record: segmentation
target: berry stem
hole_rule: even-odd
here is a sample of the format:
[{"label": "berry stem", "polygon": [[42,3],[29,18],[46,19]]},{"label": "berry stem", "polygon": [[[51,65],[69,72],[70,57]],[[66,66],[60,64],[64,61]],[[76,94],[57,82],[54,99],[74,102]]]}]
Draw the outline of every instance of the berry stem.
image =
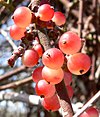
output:
[{"label": "berry stem", "polygon": [[8,60],[8,62],[9,66],[13,67],[16,60],[24,54],[25,50],[22,46],[20,46],[15,50],[14,50],[13,54]]},{"label": "berry stem", "polygon": [[40,41],[43,46],[45,51],[50,48],[51,48],[50,45],[50,40],[49,40],[47,35],[43,32],[39,30],[38,29],[38,34]]},{"label": "berry stem", "polygon": [[[62,113],[63,117],[71,117],[73,115],[73,111],[70,100],[68,96],[67,89],[66,91],[65,85],[63,79],[60,83],[55,85],[57,93],[60,99],[60,104],[62,109]],[[62,94],[62,92],[63,92],[63,93]]]}]

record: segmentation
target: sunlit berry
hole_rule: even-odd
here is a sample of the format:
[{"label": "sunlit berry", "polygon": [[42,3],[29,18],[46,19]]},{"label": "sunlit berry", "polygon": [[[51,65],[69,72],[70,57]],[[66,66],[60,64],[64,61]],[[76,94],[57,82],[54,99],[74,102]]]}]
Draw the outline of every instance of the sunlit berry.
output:
[{"label": "sunlit berry", "polygon": [[44,79],[51,84],[57,84],[61,82],[63,78],[64,74],[63,70],[61,68],[57,69],[51,69],[45,66],[44,67],[42,70],[42,75],[43,79]]},{"label": "sunlit berry", "polygon": [[32,15],[31,10],[27,7],[23,7],[25,6],[21,7],[20,7],[16,9],[13,15],[13,19],[15,23],[18,27],[25,28],[28,26],[29,26],[30,22],[31,24]]},{"label": "sunlit berry", "polygon": [[81,46],[81,41],[80,37],[76,34],[70,31],[66,32],[60,37],[59,42],[59,48],[60,48],[62,52],[68,55],[70,54],[74,54],[80,50]]},{"label": "sunlit berry", "polygon": [[54,14],[54,12],[53,8],[50,8],[52,7],[48,4],[44,4],[40,6],[38,10],[38,13],[37,13],[40,18],[40,20],[44,21],[48,21],[51,20]]},{"label": "sunlit berry", "polygon": [[89,56],[83,53],[78,53],[71,55],[68,59],[67,66],[70,72],[76,75],[80,75],[84,74],[89,70],[91,65],[91,61]]},{"label": "sunlit berry", "polygon": [[62,26],[61,25],[65,24],[66,20],[66,19],[65,15],[61,12],[60,11],[56,11],[55,13],[54,11],[54,17],[53,15],[52,21],[56,23],[55,24],[58,26]]},{"label": "sunlit berry", "polygon": [[48,67],[53,69],[57,69],[61,68],[64,62],[64,55],[63,54],[59,49],[55,48],[51,48],[46,51],[44,53],[42,57],[42,61],[44,65]]}]

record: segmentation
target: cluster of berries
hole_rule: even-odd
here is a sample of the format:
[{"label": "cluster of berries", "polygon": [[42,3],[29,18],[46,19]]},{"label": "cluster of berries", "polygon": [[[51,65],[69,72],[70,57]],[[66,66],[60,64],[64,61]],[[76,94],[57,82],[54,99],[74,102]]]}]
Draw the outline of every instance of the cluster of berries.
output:
[{"label": "cluster of berries", "polygon": [[[22,62],[25,66],[29,67],[33,67],[37,64],[40,57],[42,58],[42,60],[43,66],[37,68],[33,71],[32,76],[34,82],[36,82],[36,88],[35,86],[36,92],[37,94],[43,98],[42,103],[42,104],[45,109],[55,111],[59,109],[60,107],[59,99],[56,92],[55,85],[60,83],[63,79],[68,93],[69,98],[71,99],[73,95],[73,89],[70,84],[71,84],[72,80],[72,74],[79,75],[85,74],[90,68],[91,64],[91,61],[88,55],[80,52],[80,51],[82,47],[82,41],[80,37],[76,34],[70,31],[67,32],[63,33],[60,37],[58,41],[58,48],[56,48],[54,47],[49,49],[44,52],[44,51],[41,45],[38,41],[34,42],[34,43],[31,49],[27,49],[22,57]],[[26,32],[26,28],[33,22],[31,21],[35,19],[35,21],[38,19],[45,22],[49,22],[52,21],[56,26],[60,26],[64,25],[66,21],[66,17],[65,16],[62,12],[58,11],[55,12],[53,8],[48,4],[44,4],[39,7],[37,12],[36,13],[32,12],[29,8],[25,7],[20,7],[16,9],[12,17],[15,24],[10,28],[10,35],[13,39],[18,40],[22,39],[25,36]],[[62,69],[65,61],[66,61],[66,65],[65,63],[67,69],[65,70]]]}]

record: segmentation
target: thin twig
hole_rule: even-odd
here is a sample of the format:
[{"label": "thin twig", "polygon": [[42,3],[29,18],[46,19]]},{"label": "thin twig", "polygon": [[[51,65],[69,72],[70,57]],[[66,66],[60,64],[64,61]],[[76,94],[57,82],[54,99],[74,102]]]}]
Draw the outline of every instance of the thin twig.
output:
[{"label": "thin twig", "polygon": [[32,82],[32,77],[30,77],[17,81],[4,85],[0,86],[0,90],[3,90],[13,88],[17,88],[19,86],[26,84],[30,82]]},{"label": "thin twig", "polygon": [[21,66],[18,68],[11,70],[13,71],[8,72],[5,74],[1,76],[0,77],[0,81],[6,80],[12,76],[17,74],[27,69],[26,68],[23,64],[23,66]]},{"label": "thin twig", "polygon": [[0,33],[2,34],[12,47],[14,50],[18,48],[17,47],[15,44],[8,35],[6,31],[2,29],[0,29]]},{"label": "thin twig", "polygon": [[100,97],[100,90],[87,102],[76,114],[72,117],[77,117],[82,113],[93,103]]},{"label": "thin twig", "polygon": [[83,0],[80,0],[79,5],[79,15],[78,28],[78,33],[79,37],[82,37],[82,31],[83,19]]}]

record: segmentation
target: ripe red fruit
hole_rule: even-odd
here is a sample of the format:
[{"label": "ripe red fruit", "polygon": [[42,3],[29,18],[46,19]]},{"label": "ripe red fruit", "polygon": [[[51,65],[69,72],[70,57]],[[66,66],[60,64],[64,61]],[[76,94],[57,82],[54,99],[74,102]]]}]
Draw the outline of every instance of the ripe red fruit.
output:
[{"label": "ripe red fruit", "polygon": [[12,25],[10,28],[10,36],[15,40],[19,40],[23,37],[26,35],[24,34],[26,30],[25,28],[20,28],[16,25]]},{"label": "ripe red fruit", "polygon": [[70,31],[66,32],[60,37],[59,42],[59,47],[62,51],[63,53],[68,54],[73,54],[79,51],[81,47],[81,41],[78,35]]},{"label": "ripe red fruit", "polygon": [[80,115],[80,117],[99,117],[99,113],[96,108],[92,107],[89,108]]},{"label": "ripe red fruit", "polygon": [[73,96],[74,92],[73,88],[69,85],[66,86],[66,87],[68,94],[69,98],[71,99]]},{"label": "ripe red fruit", "polygon": [[87,55],[83,53],[78,53],[71,55],[68,59],[67,66],[70,72],[76,75],[80,75],[84,74],[89,70],[91,65],[91,61],[88,55]]},{"label": "ripe red fruit", "polygon": [[33,49],[29,49],[28,51],[27,49],[22,57],[22,62],[25,66],[30,67],[31,67],[35,66],[38,62],[39,56],[37,52]]},{"label": "ripe red fruit", "polygon": [[66,72],[64,72],[64,81],[66,86],[71,84],[72,80],[72,73],[68,71]]},{"label": "ripe red fruit", "polygon": [[65,24],[66,20],[66,18],[64,14],[62,12],[58,11],[56,12],[54,12],[54,17],[53,15],[52,21],[56,23],[55,24],[58,26],[62,26],[61,25]]},{"label": "ripe red fruit", "polygon": [[61,68],[54,70],[56,69],[51,69],[45,66],[44,67],[42,70],[42,75],[43,79],[44,79],[51,84],[57,84],[61,82],[63,78],[64,74],[63,70]]},{"label": "ripe red fruit", "polygon": [[41,18],[39,19],[43,21],[47,21],[51,20],[54,14],[54,12],[53,8],[50,8],[52,7],[48,4],[44,4],[40,6],[38,10],[38,16]]},{"label": "ripe red fruit", "polygon": [[42,61],[44,65],[48,67],[53,69],[57,69],[61,68],[64,62],[64,55],[63,54],[59,49],[55,48],[51,48],[46,51],[44,53],[42,57]]},{"label": "ripe red fruit", "polygon": [[50,84],[46,81],[44,80],[39,80],[41,81],[37,82],[35,89],[37,94],[38,95],[42,97],[46,97],[47,98],[51,97],[55,94],[56,90],[55,91],[55,86]]},{"label": "ripe red fruit", "polygon": [[43,49],[41,45],[39,44],[34,44],[34,47],[33,45],[34,50],[36,50],[39,56],[40,57],[41,57],[43,53]]},{"label": "ripe red fruit", "polygon": [[16,9],[13,15],[13,19],[15,23],[18,27],[27,28],[25,27],[29,26],[30,22],[31,24],[32,15],[31,10],[29,8],[25,7],[20,7]]},{"label": "ripe red fruit", "polygon": [[57,96],[56,94],[51,97],[49,98],[44,98],[42,101],[42,105],[46,110],[51,111],[56,111],[60,108],[60,104]]},{"label": "ripe red fruit", "polygon": [[38,67],[33,71],[32,76],[33,81],[37,83],[38,81],[43,79],[42,76],[42,72],[43,66],[39,67]]}]

